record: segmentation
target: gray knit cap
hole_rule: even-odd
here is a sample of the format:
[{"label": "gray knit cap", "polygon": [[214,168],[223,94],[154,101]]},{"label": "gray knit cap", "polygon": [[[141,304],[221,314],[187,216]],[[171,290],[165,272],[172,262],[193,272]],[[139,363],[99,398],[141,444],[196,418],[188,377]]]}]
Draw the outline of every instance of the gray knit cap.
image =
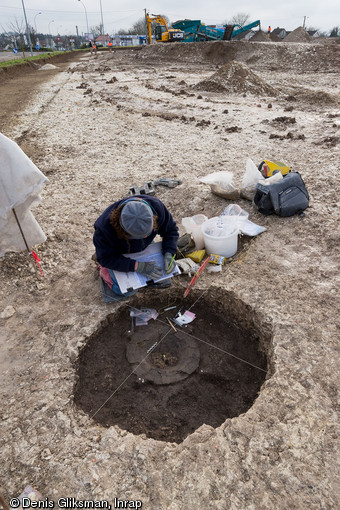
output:
[{"label": "gray knit cap", "polygon": [[144,201],[131,199],[126,202],[121,211],[120,218],[120,225],[132,238],[141,239],[151,234],[153,227],[153,212],[150,206]]}]

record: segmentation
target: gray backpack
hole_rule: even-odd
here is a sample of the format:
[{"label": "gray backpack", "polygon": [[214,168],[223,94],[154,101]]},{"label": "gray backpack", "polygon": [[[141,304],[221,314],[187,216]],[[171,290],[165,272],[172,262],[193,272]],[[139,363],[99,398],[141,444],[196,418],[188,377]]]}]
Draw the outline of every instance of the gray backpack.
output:
[{"label": "gray backpack", "polygon": [[282,181],[266,186],[258,183],[256,189],[256,193],[254,198],[254,202],[257,206],[259,211],[265,215],[269,215],[275,213],[280,216],[287,217],[303,211],[309,206],[309,196],[306,188],[301,176],[298,172],[291,172],[284,177]]}]

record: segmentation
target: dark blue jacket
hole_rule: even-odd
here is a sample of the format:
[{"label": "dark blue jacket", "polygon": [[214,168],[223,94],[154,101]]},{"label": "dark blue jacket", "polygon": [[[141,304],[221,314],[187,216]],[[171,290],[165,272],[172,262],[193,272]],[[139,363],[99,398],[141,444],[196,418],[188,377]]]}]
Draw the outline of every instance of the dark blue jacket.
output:
[{"label": "dark blue jacket", "polygon": [[147,237],[143,239],[129,239],[130,249],[126,240],[119,238],[110,223],[110,215],[113,209],[117,209],[126,198],[116,202],[108,207],[96,221],[94,225],[95,229],[93,240],[96,250],[96,256],[97,260],[101,266],[111,269],[125,272],[134,271],[135,261],[132,257],[130,258],[125,257],[121,254],[134,253],[142,251],[151,243],[158,233],[163,239],[162,244],[162,250],[163,254],[167,252],[175,254],[177,250],[178,230],[177,226],[171,214],[162,202],[155,197],[143,195],[139,195],[138,198],[141,198],[149,204],[157,216],[157,222],[158,228]]}]

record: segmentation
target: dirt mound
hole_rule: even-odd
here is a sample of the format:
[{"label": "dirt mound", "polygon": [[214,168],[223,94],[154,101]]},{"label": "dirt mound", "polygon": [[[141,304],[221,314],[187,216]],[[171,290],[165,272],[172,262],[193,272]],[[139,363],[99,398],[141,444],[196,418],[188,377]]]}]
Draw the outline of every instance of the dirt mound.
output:
[{"label": "dirt mound", "polygon": [[234,60],[237,52],[237,48],[236,46],[224,41],[217,41],[212,43],[208,43],[203,50],[203,55],[207,60],[218,63],[222,62],[226,62]]},{"label": "dirt mound", "polygon": [[311,37],[303,27],[299,27],[293,31],[289,34],[284,39],[285,42],[311,42]]},{"label": "dirt mound", "polygon": [[155,60],[158,62],[173,60],[189,60],[193,62],[199,62],[202,58],[202,50],[201,43],[168,43],[166,44],[162,44],[143,46],[141,50],[134,55],[135,58],[142,61]]},{"label": "dirt mound", "polygon": [[231,62],[223,66],[209,78],[198,83],[195,88],[199,90],[218,92],[223,92],[230,91],[236,93],[249,93],[257,96],[260,95],[276,95],[275,89],[262,80],[259,76],[252,72],[246,65],[239,62]]},{"label": "dirt mound", "polygon": [[270,42],[270,40],[268,37],[266,33],[261,30],[258,30],[255,35],[251,38],[251,41],[264,42]]},{"label": "dirt mound", "polygon": [[56,66],[52,64],[46,64],[44,65],[38,69],[39,71],[44,70],[52,70],[57,69],[57,66]]},{"label": "dirt mound", "polygon": [[232,61],[244,62],[252,68],[257,67],[262,70],[271,69],[274,64],[277,70],[281,69],[285,72],[288,68],[301,70],[321,70],[334,72],[335,67],[339,66],[340,56],[338,49],[338,44],[328,41],[318,44],[312,39],[313,47],[303,42],[299,44],[263,44],[264,41],[257,41],[253,38],[248,41],[223,41],[187,43],[171,43],[145,46],[139,51],[129,53],[127,49],[124,53],[124,61],[128,55],[133,55],[134,62],[157,63],[157,65],[167,62],[187,62],[191,64],[215,64],[222,65]]},{"label": "dirt mound", "polygon": [[332,95],[324,91],[318,90],[314,91],[307,89],[302,89],[296,92],[296,94],[301,101],[305,101],[311,104],[314,104],[319,106],[323,105],[323,106],[335,104],[340,104],[340,100],[339,95]]},{"label": "dirt mound", "polygon": [[270,40],[274,42],[280,42],[283,40],[275,34],[271,33],[270,36]]}]

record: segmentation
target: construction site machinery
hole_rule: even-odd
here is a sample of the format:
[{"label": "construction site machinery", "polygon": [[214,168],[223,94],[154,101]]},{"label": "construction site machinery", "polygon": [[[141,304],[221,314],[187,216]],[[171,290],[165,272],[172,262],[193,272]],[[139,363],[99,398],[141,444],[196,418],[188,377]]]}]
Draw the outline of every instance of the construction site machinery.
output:
[{"label": "construction site machinery", "polygon": [[173,28],[182,30],[184,33],[183,41],[186,42],[209,41],[220,40],[230,40],[240,34],[258,26],[260,27],[260,20],[258,20],[242,27],[238,25],[222,25],[218,26],[206,25],[199,20],[190,20],[186,19],[184,20],[180,20],[173,23]]},{"label": "construction site machinery", "polygon": [[148,44],[152,44],[152,22],[156,22],[158,24],[155,28],[155,37],[157,42],[182,42],[184,37],[184,33],[181,29],[175,28],[168,28],[167,22],[163,16],[159,15],[153,15],[149,16],[147,12],[146,14],[147,36]]}]

